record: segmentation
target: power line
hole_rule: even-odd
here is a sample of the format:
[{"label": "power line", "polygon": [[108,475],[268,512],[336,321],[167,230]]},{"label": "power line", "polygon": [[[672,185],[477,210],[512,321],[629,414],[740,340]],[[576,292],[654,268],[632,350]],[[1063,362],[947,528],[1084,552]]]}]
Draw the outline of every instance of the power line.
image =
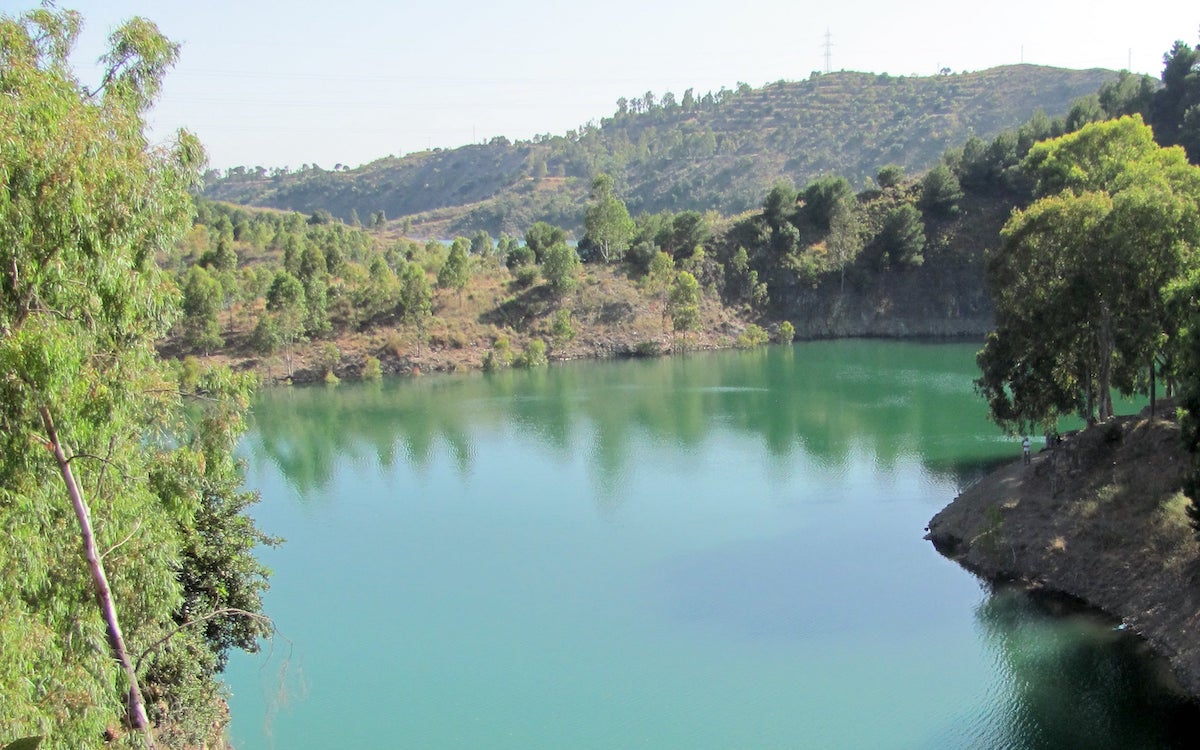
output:
[{"label": "power line", "polygon": [[832,48],[833,46],[831,33],[828,26],[824,36],[824,73],[830,73],[832,69]]}]

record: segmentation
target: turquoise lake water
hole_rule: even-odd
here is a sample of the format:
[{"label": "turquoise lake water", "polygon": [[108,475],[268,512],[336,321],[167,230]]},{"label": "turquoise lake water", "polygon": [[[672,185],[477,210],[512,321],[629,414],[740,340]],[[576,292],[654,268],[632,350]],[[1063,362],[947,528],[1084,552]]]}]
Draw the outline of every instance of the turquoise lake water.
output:
[{"label": "turquoise lake water", "polygon": [[234,744],[240,750],[342,748],[514,749],[953,748],[1193,748],[1196,715],[1157,679],[1163,667],[1101,617],[1058,611],[1015,591],[992,592],[921,539],[928,519],[989,467],[1019,458],[1020,445],[991,425],[973,387],[975,345],[847,341],[639,361],[578,363],[541,369],[263,392],[255,404],[255,426],[244,442],[249,484],[264,496],[254,512],[264,530],[288,541],[261,554],[276,573],[265,604],[280,633],[259,655],[235,655],[229,668]]}]

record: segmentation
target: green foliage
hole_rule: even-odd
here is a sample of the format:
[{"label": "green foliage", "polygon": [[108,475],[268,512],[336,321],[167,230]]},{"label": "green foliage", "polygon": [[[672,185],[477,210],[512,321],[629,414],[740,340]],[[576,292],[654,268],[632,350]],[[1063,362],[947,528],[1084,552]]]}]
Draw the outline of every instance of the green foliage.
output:
[{"label": "green foliage", "polygon": [[395,272],[382,255],[374,255],[371,259],[369,266],[367,283],[358,296],[358,304],[363,318],[368,319],[389,310],[395,306],[399,290],[399,280]]},{"label": "green foliage", "polygon": [[1118,79],[1103,84],[1098,93],[1099,104],[1110,119],[1140,113],[1144,115],[1150,111],[1156,90],[1154,80],[1148,76],[1134,74],[1123,70],[1118,73]]},{"label": "green foliage", "polygon": [[1081,131],[1034,146],[1025,161],[1043,197],[1023,211],[1015,212],[1003,230],[1003,248],[988,266],[989,284],[995,297],[997,326],[978,357],[982,375],[977,385],[988,400],[994,420],[1015,431],[1071,413],[1103,420],[1112,415],[1111,390],[1131,393],[1143,390],[1150,381],[1144,368],[1161,353],[1171,358],[1169,343],[1176,325],[1168,314],[1166,288],[1193,268],[1200,243],[1200,169],[1188,165],[1181,149],[1161,149],[1138,116],[1085,126]]},{"label": "green foliage", "polygon": [[1164,86],[1155,93],[1148,109],[1138,110],[1149,117],[1155,133],[1163,145],[1180,145],[1185,148],[1192,163],[1200,163],[1200,46],[1192,46],[1182,41],[1176,41],[1172,47],[1164,56],[1164,66],[1161,78]]},{"label": "green foliage", "polygon": [[561,350],[576,337],[576,332],[571,321],[571,311],[564,308],[557,310],[552,320],[551,329],[551,333],[553,346],[556,351]]},{"label": "green foliage", "polygon": [[507,268],[515,272],[519,269],[530,265],[536,262],[537,258],[533,249],[527,245],[522,245],[518,244],[508,250],[505,256],[505,264]]},{"label": "green foliage", "polygon": [[527,369],[545,366],[548,364],[546,343],[542,339],[536,338],[532,338],[528,343],[525,349],[522,353],[514,362],[515,366]]},{"label": "green foliage", "polygon": [[1078,98],[1073,102],[1065,120],[1065,129],[1068,133],[1076,131],[1091,123],[1103,122],[1107,116],[1101,104],[1098,94],[1090,94]]},{"label": "green foliage", "polygon": [[362,375],[363,380],[378,380],[382,378],[382,372],[381,363],[379,359],[368,354],[365,359]]},{"label": "green foliage", "polygon": [[567,233],[562,229],[543,221],[537,221],[528,228],[525,234],[525,244],[534,254],[536,263],[543,263],[546,250],[559,243],[567,243]]},{"label": "green foliage", "polygon": [[876,181],[880,188],[887,189],[899,187],[903,181],[905,176],[905,172],[903,167],[895,164],[890,164],[881,168],[877,174]]},{"label": "green foliage", "polygon": [[482,364],[485,372],[492,372],[496,370],[511,366],[513,359],[513,355],[510,340],[505,336],[499,336],[495,341],[491,350],[486,354]]},{"label": "green foliage", "polygon": [[828,232],[834,214],[842,204],[853,197],[853,191],[849,182],[843,177],[822,177],[806,187],[802,194],[803,204],[803,216],[821,232]]},{"label": "green foliage", "polygon": [[306,319],[306,294],[301,282],[285,270],[279,270],[273,280],[266,301],[266,310],[273,317],[274,329],[278,334],[286,353],[289,378],[292,373],[292,356],[295,344],[304,338]]},{"label": "green foliage", "polygon": [[941,217],[949,217],[958,213],[958,203],[963,197],[963,191],[957,178],[945,164],[939,164],[927,173],[921,182],[921,195],[919,205],[925,211]]},{"label": "green foliage", "polygon": [[926,241],[923,222],[920,213],[912,204],[903,203],[887,211],[882,228],[874,243],[875,258],[879,268],[892,268],[920,266],[923,262],[923,252]]},{"label": "green foliage", "polygon": [[658,253],[662,252],[654,242],[647,240],[636,241],[626,254],[624,260],[634,273],[643,276],[649,272],[651,264]]},{"label": "green foliage", "polygon": [[192,349],[208,352],[223,345],[223,341],[217,316],[221,306],[222,291],[219,283],[202,266],[194,266],[189,269],[183,288],[183,317],[181,322],[185,344]]},{"label": "green foliage", "polygon": [[269,357],[279,351],[283,343],[275,318],[267,314],[260,316],[251,337],[251,344],[255,352]]},{"label": "green foliage", "polygon": [[679,271],[676,275],[669,293],[667,308],[668,314],[671,318],[674,330],[678,332],[686,332],[696,329],[699,324],[700,287],[695,277],[687,271]]},{"label": "green foliage", "polygon": [[342,357],[341,352],[336,344],[332,342],[328,342],[322,347],[318,364],[325,371],[326,375],[332,374],[337,365],[340,364]]},{"label": "green foliage", "polygon": [[737,348],[744,349],[756,348],[769,342],[770,338],[766,330],[756,324],[750,323],[738,336],[735,343]]},{"label": "green foliage", "polygon": [[795,335],[795,329],[792,323],[788,321],[783,321],[779,326],[776,338],[776,342],[780,344],[790,344],[794,341]]},{"label": "green foliage", "polygon": [[479,230],[472,235],[470,242],[470,254],[479,257],[485,257],[491,255],[494,251],[496,246],[494,241],[487,231],[483,230]]},{"label": "green foliage", "polygon": [[464,238],[457,238],[452,244],[445,262],[437,275],[437,284],[439,288],[454,289],[461,293],[471,278],[469,253],[470,243]]},{"label": "green foliage", "polygon": [[408,264],[402,274],[398,308],[400,316],[406,323],[422,325],[432,313],[432,292],[426,275],[423,269],[417,264]]},{"label": "green foliage", "polygon": [[790,183],[782,181],[775,184],[767,195],[763,205],[763,214],[767,225],[773,229],[778,230],[790,222],[795,211],[798,199],[798,195],[795,189]]},{"label": "green foliage", "polygon": [[519,269],[515,275],[514,282],[517,287],[522,289],[531,287],[536,283],[541,273],[537,267],[528,266]]},{"label": "green foliage", "polygon": [[617,262],[622,259],[633,236],[635,227],[625,203],[616,196],[612,178],[605,174],[601,174],[593,181],[591,199],[584,216],[585,235],[580,244],[590,253],[596,254],[602,262]]},{"label": "green foliage", "polygon": [[[70,749],[101,746],[105,729],[125,720],[128,685],[116,662],[80,545],[81,532],[53,456],[41,412],[50,413],[91,517],[121,629],[153,721],[174,727],[164,743],[199,746],[221,728],[218,674],[229,647],[253,647],[264,630],[259,620],[212,616],[215,608],[236,607],[257,616],[267,576],[251,552],[263,538],[243,511],[255,497],[239,491],[243,478],[232,449],[242,425],[249,382],[224,372],[186,374],[206,396],[198,413],[181,409],[178,374],[156,357],[155,346],[177,318],[180,301],[154,259],[171,256],[189,226],[192,189],[203,154],[195,138],[184,132],[159,148],[146,145],[142,114],[150,107],[178,50],[150,22],[135,18],[112,33],[102,86],[85,92],[69,67],[69,57],[82,21],[77,14],[45,7],[20,17],[0,16],[0,298],[0,530],[0,724],[8,734],[45,735],[44,747]],[[132,736],[122,746],[141,744]]]},{"label": "green foliage", "polygon": [[1170,317],[1177,324],[1176,345],[1171,352],[1173,363],[1172,370],[1180,376],[1177,400],[1183,446],[1190,456],[1191,465],[1185,477],[1183,490],[1190,500],[1186,510],[1196,537],[1200,542],[1200,379],[1197,375],[1200,371],[1200,269],[1193,266],[1187,273],[1168,286],[1166,297]]},{"label": "green foliage", "polygon": [[550,288],[557,296],[563,296],[576,287],[580,264],[579,257],[575,249],[570,247],[564,242],[560,242],[546,249],[542,267],[542,274]]},{"label": "green foliage", "polygon": [[645,281],[647,288],[666,287],[674,276],[675,268],[675,263],[671,256],[664,252],[660,251],[655,254],[650,263]]}]

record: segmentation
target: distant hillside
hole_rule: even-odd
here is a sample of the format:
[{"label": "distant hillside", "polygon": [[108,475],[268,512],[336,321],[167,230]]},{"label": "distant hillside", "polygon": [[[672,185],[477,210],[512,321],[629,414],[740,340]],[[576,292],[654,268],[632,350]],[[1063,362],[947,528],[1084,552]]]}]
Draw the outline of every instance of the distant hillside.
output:
[{"label": "distant hillside", "polygon": [[1025,121],[1038,109],[1053,117],[1065,113],[1075,98],[1094,93],[1117,74],[1104,70],[1079,71],[1019,64],[970,73],[911,78],[850,72],[816,75],[803,82],[779,82],[755,89],[746,85],[697,97],[691,92],[622,99],[615,115],[561,136],[542,136],[515,144],[499,137],[486,144],[384,158],[358,168],[329,171],[313,166],[296,172],[237,168],[210,182],[204,195],[217,200],[312,213],[322,208],[349,222],[355,214],[364,224],[382,212],[390,222],[405,218],[414,235],[447,236],[479,230],[517,235],[538,219],[575,229],[580,223],[590,178],[601,172],[612,174],[632,213],[711,209],[727,216],[760,206],[764,194],[781,179],[802,187],[820,175],[837,174],[860,186],[886,164],[898,164],[913,174],[932,167],[944,152],[974,135],[986,140]]}]

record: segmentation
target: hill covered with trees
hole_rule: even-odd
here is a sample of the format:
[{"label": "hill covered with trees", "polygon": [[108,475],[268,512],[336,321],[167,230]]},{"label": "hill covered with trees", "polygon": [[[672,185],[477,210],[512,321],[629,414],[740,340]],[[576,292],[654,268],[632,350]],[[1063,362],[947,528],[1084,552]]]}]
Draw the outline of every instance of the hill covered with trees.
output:
[{"label": "hill covered with trees", "polygon": [[501,137],[484,144],[384,158],[359,167],[303,165],[297,172],[246,166],[209,174],[205,195],[215,200],[311,213],[322,209],[351,224],[397,220],[414,235],[447,237],[478,231],[517,234],[538,220],[574,230],[580,228],[589,187],[598,174],[610,174],[632,213],[710,209],[728,217],[759,206],[766,192],[781,179],[802,186],[821,176],[837,175],[862,188],[884,165],[895,164],[915,174],[933,166],[947,149],[960,146],[972,136],[990,140],[1003,130],[1017,127],[1040,110],[1052,117],[1065,114],[1077,98],[1093,94],[1117,73],[1103,70],[1076,71],[1018,64],[978,72],[912,77],[849,72],[815,74],[804,82],[781,81],[755,89],[746,84],[697,96],[692,90],[619,99],[615,114],[561,135],[545,135],[514,143]]}]

